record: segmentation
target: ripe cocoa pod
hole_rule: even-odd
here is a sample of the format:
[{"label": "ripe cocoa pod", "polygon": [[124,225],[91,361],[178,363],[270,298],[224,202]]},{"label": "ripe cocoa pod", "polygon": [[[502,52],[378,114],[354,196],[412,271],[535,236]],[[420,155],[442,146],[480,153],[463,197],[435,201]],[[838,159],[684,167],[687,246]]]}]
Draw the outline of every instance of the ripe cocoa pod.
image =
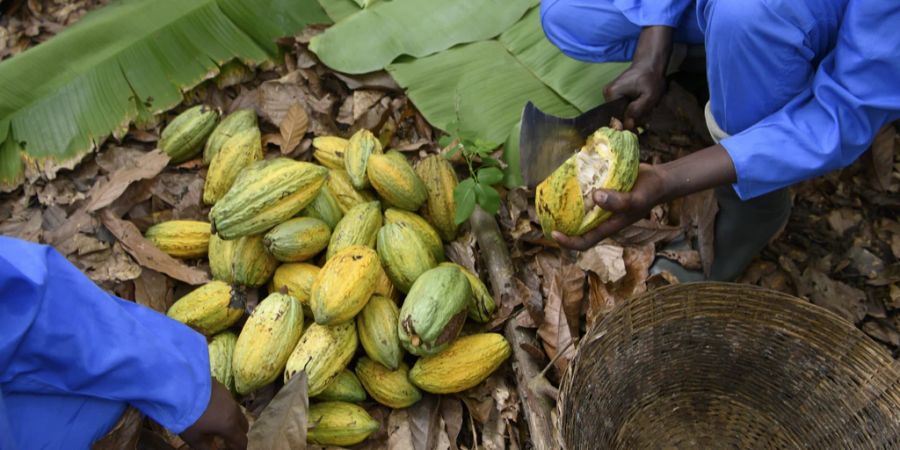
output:
[{"label": "ripe cocoa pod", "polygon": [[554,230],[569,235],[581,235],[599,225],[610,217],[611,213],[595,205],[591,197],[593,191],[597,189],[608,189],[623,192],[630,191],[637,177],[639,162],[639,149],[637,136],[628,130],[621,131],[605,127],[593,133],[582,148],[558,168],[536,188],[535,205],[538,217],[545,235],[550,238]]},{"label": "ripe cocoa pod", "polygon": [[237,241],[233,240],[228,241],[221,239],[217,234],[212,234],[209,241],[208,254],[209,264],[213,279],[223,281],[227,283],[233,283],[232,263],[234,256],[234,248]]},{"label": "ripe cocoa pod", "polygon": [[389,224],[401,222],[410,226],[419,236],[429,249],[434,257],[435,261],[440,262],[445,259],[445,254],[440,234],[435,229],[431,224],[419,215],[412,212],[394,208],[388,208],[384,213],[384,219],[385,223]]},{"label": "ripe cocoa pod", "polygon": [[260,302],[247,320],[236,342],[233,357],[233,368],[236,391],[240,394],[246,394],[272,382],[280,375],[286,364],[292,350],[300,338],[303,327],[303,315],[300,303],[290,296],[277,293],[272,293]]},{"label": "ripe cocoa pod", "polygon": [[375,290],[373,295],[377,295],[394,300],[396,302],[399,298],[397,290],[384,270],[382,269],[375,286]]},{"label": "ripe cocoa pod", "polygon": [[182,297],[171,306],[167,313],[168,317],[183,323],[207,336],[211,336],[226,329],[238,321],[243,314],[244,308],[244,302],[242,296],[227,283],[220,281],[211,281]]},{"label": "ripe cocoa pod", "polygon": [[376,295],[373,295],[369,301],[357,317],[357,328],[360,342],[366,353],[370,358],[392,370],[397,369],[403,357],[403,352],[397,332],[399,317],[399,309],[392,299]]},{"label": "ripe cocoa pod", "polygon": [[159,148],[169,155],[173,164],[177,164],[188,160],[197,155],[202,148],[203,144],[215,126],[218,116],[216,111],[204,105],[197,105],[182,112],[169,123],[162,131],[158,143]]},{"label": "ripe cocoa pod", "polygon": [[224,332],[213,336],[208,345],[208,350],[211,375],[217,380],[231,391],[234,391],[234,382],[232,366],[233,352],[237,337],[234,333],[228,332]]},{"label": "ripe cocoa pod", "polygon": [[316,323],[323,325],[335,325],[351,321],[364,307],[371,297],[382,270],[376,252],[370,248],[362,246],[350,246],[339,252],[324,265],[312,286],[310,304]]},{"label": "ripe cocoa pod", "polygon": [[358,343],[355,323],[351,321],[340,325],[330,326],[311,324],[292,350],[285,369],[284,378],[285,384],[298,372],[305,370],[307,375],[308,395],[313,396],[319,395],[349,363],[357,349]]},{"label": "ripe cocoa pod", "polygon": [[309,307],[310,292],[315,279],[320,271],[320,268],[308,263],[289,263],[281,265],[275,270],[269,292],[279,292],[283,289],[286,289],[287,293],[302,303],[305,307]]},{"label": "ripe cocoa pod", "polygon": [[416,386],[424,391],[436,394],[447,394],[460,392],[478,385],[492,373],[511,355],[511,348],[502,335],[494,333],[485,333],[461,337],[455,341],[446,349],[436,354],[418,359],[409,373],[409,380]]},{"label": "ripe cocoa pod", "polygon": [[255,126],[239,132],[225,142],[210,163],[205,182],[202,201],[209,206],[214,204],[227,193],[240,173],[248,166],[254,162],[262,160],[264,156],[261,144],[260,132]]},{"label": "ripe cocoa pod", "polygon": [[322,136],[314,138],[312,144],[314,148],[313,157],[322,165],[330,169],[344,169],[344,154],[349,143],[348,140],[335,136]]},{"label": "ripe cocoa pod", "polygon": [[307,217],[301,217],[288,220],[278,225],[265,234],[264,243],[267,250],[278,260],[284,262],[299,262],[307,260],[315,256],[328,246],[331,232],[327,224],[321,220]]},{"label": "ripe cocoa pod", "polygon": [[393,284],[402,292],[408,292],[418,277],[427,270],[434,268],[437,264],[428,247],[414,230],[407,223],[395,223],[383,226],[378,232],[377,245],[377,250],[382,266]]},{"label": "ripe cocoa pod", "polygon": [[327,185],[322,187],[319,193],[313,201],[300,214],[307,217],[318,218],[327,224],[332,231],[343,217],[343,213],[337,201],[331,192]]},{"label": "ripe cocoa pod", "polygon": [[424,184],[407,161],[406,157],[396,151],[391,150],[385,154],[374,154],[370,156],[367,165],[367,175],[371,185],[382,199],[389,205],[403,210],[414,211],[420,208],[425,201],[427,194]]},{"label": "ripe cocoa pod", "polygon": [[468,317],[471,319],[481,323],[486,323],[490,321],[496,309],[496,304],[488,289],[478,276],[462,266],[451,262],[440,263],[441,266],[453,266],[461,270],[468,280],[472,291],[471,301],[468,307]]},{"label": "ripe cocoa pod", "polygon": [[308,420],[307,443],[328,446],[350,446],[361,442],[380,428],[379,422],[372,418],[366,410],[352,403],[340,402],[323,402],[310,405],[308,413]]},{"label": "ripe cocoa pod", "polygon": [[383,150],[379,141],[369,130],[364,129],[360,129],[350,137],[344,156],[344,167],[347,172],[353,186],[356,190],[361,190],[369,187],[369,181],[367,175],[367,165],[369,157],[372,155],[382,154]]},{"label": "ripe cocoa pod", "polygon": [[411,406],[420,400],[422,396],[421,392],[408,379],[409,366],[402,362],[396,370],[392,370],[366,357],[361,357],[357,363],[355,371],[360,381],[371,397],[379,403],[394,409],[399,409]]},{"label": "ripe cocoa pod", "polygon": [[240,174],[229,191],[212,207],[209,216],[216,232],[224,239],[235,239],[240,237],[262,233],[295,215],[314,199],[327,178],[327,169],[310,163],[296,161],[286,158],[276,158],[271,160],[259,161],[252,164]]},{"label": "ripe cocoa pod", "polygon": [[443,240],[447,242],[455,239],[458,227],[455,221],[456,208],[453,193],[458,181],[452,166],[446,159],[439,155],[433,155],[420,160],[415,167],[415,171],[425,185],[427,193],[427,198],[419,213],[439,232]]},{"label": "ripe cocoa pod", "polygon": [[206,222],[190,220],[173,220],[155,224],[146,230],[145,236],[153,245],[172,257],[188,259],[199,258],[207,255],[210,238],[210,224]]},{"label": "ripe cocoa pod", "polygon": [[330,172],[327,185],[332,194],[337,202],[342,213],[346,214],[348,210],[357,205],[375,200],[375,196],[368,190],[356,190],[352,184],[348,174],[345,170],[340,170],[332,169]]},{"label": "ripe cocoa pod", "polygon": [[240,238],[235,241],[232,253],[232,274],[233,282],[240,285],[250,287],[259,287],[265,285],[273,275],[279,264],[277,260],[266,250],[262,235],[254,235]]},{"label": "ripe cocoa pod", "polygon": [[420,275],[411,288],[401,308],[398,331],[401,343],[406,350],[415,355],[430,355],[439,352],[445,348],[456,338],[463,326],[471,294],[469,282],[463,273],[455,267],[441,266],[429,270]]},{"label": "ripe cocoa pod", "polygon": [[326,260],[330,260],[335,254],[348,247],[355,245],[360,245],[374,248],[376,243],[378,230],[382,227],[382,216],[379,202],[373,201],[355,206],[346,212],[344,216],[334,229],[331,235],[326,254]]},{"label": "ripe cocoa pod", "polygon": [[209,164],[228,139],[244,130],[252,128],[257,128],[258,124],[256,113],[254,109],[241,109],[230,114],[224,118],[215,128],[209,136],[204,147],[203,160],[204,164]]},{"label": "ripe cocoa pod", "polygon": [[356,375],[351,371],[347,369],[343,369],[322,392],[313,398],[318,401],[340,401],[354,403],[364,402],[367,398],[367,394]]}]

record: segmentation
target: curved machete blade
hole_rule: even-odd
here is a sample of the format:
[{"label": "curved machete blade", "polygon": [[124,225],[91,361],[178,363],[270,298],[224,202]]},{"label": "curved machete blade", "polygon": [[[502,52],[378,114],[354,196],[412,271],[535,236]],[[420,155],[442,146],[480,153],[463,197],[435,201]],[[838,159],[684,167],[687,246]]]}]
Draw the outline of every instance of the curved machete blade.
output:
[{"label": "curved machete blade", "polygon": [[582,146],[588,136],[599,128],[608,126],[612,117],[621,118],[628,104],[628,99],[623,98],[603,104],[580,115],[569,119],[562,118],[543,113],[530,100],[523,110],[519,140],[520,164],[523,178],[528,188],[534,188],[548,176],[572,154]]}]

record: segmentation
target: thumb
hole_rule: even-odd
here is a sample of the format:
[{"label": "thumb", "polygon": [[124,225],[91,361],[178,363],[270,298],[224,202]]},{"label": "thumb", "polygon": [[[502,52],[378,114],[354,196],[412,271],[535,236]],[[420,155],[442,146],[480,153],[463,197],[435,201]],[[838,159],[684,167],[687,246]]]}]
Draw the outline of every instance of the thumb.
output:
[{"label": "thumb", "polygon": [[593,193],[593,197],[595,204],[605,210],[612,212],[625,212],[629,207],[630,201],[628,193],[622,193],[617,191],[604,189],[602,190],[598,190]]}]

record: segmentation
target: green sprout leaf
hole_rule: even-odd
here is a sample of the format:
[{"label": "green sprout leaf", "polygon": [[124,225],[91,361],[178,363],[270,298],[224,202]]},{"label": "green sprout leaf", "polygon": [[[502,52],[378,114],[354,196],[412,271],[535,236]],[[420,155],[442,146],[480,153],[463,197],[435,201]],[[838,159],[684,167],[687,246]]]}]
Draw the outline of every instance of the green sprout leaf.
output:
[{"label": "green sprout leaf", "polygon": [[503,180],[503,172],[499,169],[495,167],[483,167],[478,170],[477,175],[477,179],[479,183],[484,185],[491,186],[500,182]]},{"label": "green sprout leaf", "polygon": [[500,195],[492,186],[479,183],[474,188],[478,205],[487,212],[492,215],[496,214],[498,212],[500,204]]},{"label": "green sprout leaf", "polygon": [[454,190],[454,199],[456,206],[455,223],[460,224],[466,221],[471,215],[474,210],[476,202],[476,189],[478,186],[473,178],[468,178],[459,183]]}]

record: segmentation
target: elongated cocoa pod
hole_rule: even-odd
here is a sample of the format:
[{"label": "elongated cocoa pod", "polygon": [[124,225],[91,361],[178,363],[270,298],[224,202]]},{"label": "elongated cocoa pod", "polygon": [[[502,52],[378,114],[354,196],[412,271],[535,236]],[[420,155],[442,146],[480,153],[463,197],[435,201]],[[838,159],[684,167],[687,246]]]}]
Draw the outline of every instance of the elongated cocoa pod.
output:
[{"label": "elongated cocoa pod", "polygon": [[240,173],[254,162],[262,160],[264,155],[262,150],[260,133],[257,128],[253,127],[239,132],[226,141],[211,161],[205,182],[203,194],[203,202],[208,205],[213,205],[228,192]]},{"label": "elongated cocoa pod", "polygon": [[367,190],[356,190],[353,186],[348,174],[345,170],[340,170],[332,169],[329,174],[327,185],[338,204],[343,214],[345,214],[353,207],[363,203],[374,201],[375,197],[371,191]]},{"label": "elongated cocoa pod", "polygon": [[286,364],[292,350],[300,338],[303,327],[303,315],[301,305],[293,297],[274,292],[262,300],[247,320],[236,342],[233,357],[233,367],[236,391],[241,394],[247,394],[275,380],[280,375]]},{"label": "elongated cocoa pod", "polygon": [[307,217],[318,218],[327,224],[332,231],[343,217],[343,213],[337,201],[331,192],[327,185],[322,187],[319,193],[313,201],[300,214]]},{"label": "elongated cocoa pod", "polygon": [[468,307],[468,317],[471,319],[481,323],[486,323],[491,320],[496,309],[496,304],[488,289],[478,276],[474,274],[462,266],[451,262],[440,263],[441,266],[453,266],[461,270],[468,280],[472,291],[471,301]]},{"label": "elongated cocoa pod", "polygon": [[331,232],[327,224],[321,220],[307,217],[291,219],[276,226],[265,235],[264,242],[267,250],[278,260],[284,262],[299,262],[307,260],[315,256],[328,246]]},{"label": "elongated cocoa pod", "polygon": [[244,311],[244,301],[239,292],[226,283],[219,281],[212,281],[194,290],[182,297],[171,306],[167,313],[168,317],[183,323],[195,329],[206,336],[211,336],[230,327],[240,319]]},{"label": "elongated cocoa pod", "polygon": [[340,325],[330,326],[311,324],[292,350],[286,366],[284,378],[286,384],[295,373],[305,370],[308,378],[308,393],[311,397],[321,393],[349,363],[357,349],[358,343],[355,324],[351,321]]},{"label": "elongated cocoa pod", "polygon": [[364,129],[359,129],[349,140],[348,145],[344,155],[344,165],[353,186],[356,190],[361,190],[369,187],[369,182],[366,171],[368,159],[372,155],[382,154],[383,151],[380,143],[374,135],[368,130]]},{"label": "elongated cocoa pod", "polygon": [[182,112],[161,131],[158,147],[171,157],[171,163],[176,164],[186,161],[197,155],[202,148],[203,144],[215,126],[218,116],[217,112],[204,105],[197,105]]},{"label": "elongated cocoa pod", "polygon": [[290,295],[297,299],[307,308],[309,307],[310,292],[315,279],[318,275],[320,268],[311,264],[305,263],[289,263],[282,264],[275,270],[269,292],[280,292],[283,288]]},{"label": "elongated cocoa pod", "polygon": [[447,394],[459,392],[476,386],[483,381],[501,365],[511,354],[511,348],[503,336],[495,333],[486,333],[461,337],[455,341],[446,349],[436,354],[420,358],[409,373],[409,380],[422,390],[437,394]]},{"label": "elongated cocoa pod", "polygon": [[312,287],[310,304],[316,323],[324,325],[335,325],[351,321],[365,306],[371,297],[380,276],[381,269],[377,254],[370,248],[362,246],[351,246],[339,252],[323,266]]},{"label": "elongated cocoa pod", "polygon": [[408,292],[415,281],[421,274],[437,265],[428,247],[414,230],[407,223],[395,223],[383,226],[378,233],[377,250],[382,266],[393,284],[402,292]]},{"label": "elongated cocoa pod", "polygon": [[380,428],[379,422],[372,418],[365,409],[351,403],[341,402],[324,402],[310,405],[308,413],[309,426],[307,436],[307,443],[329,446],[350,446],[361,442]]},{"label": "elongated cocoa pod", "polygon": [[393,370],[398,368],[403,356],[403,350],[397,332],[399,317],[399,309],[392,299],[383,297],[374,294],[357,317],[357,326],[360,342],[365,350],[367,355],[375,361]]},{"label": "elongated cocoa pod", "polygon": [[356,375],[348,369],[343,369],[323,391],[312,398],[319,401],[340,401],[352,403],[364,402],[367,398],[366,392]]},{"label": "elongated cocoa pod", "polygon": [[423,159],[415,166],[415,170],[425,185],[428,197],[420,210],[421,215],[440,233],[444,241],[448,242],[455,239],[458,227],[455,221],[456,207],[453,193],[458,181],[453,168],[447,160],[439,155],[433,155]]},{"label": "elongated cocoa pod", "polygon": [[252,128],[256,128],[258,124],[255,110],[251,109],[242,109],[232,113],[227,116],[217,125],[208,138],[204,147],[203,160],[204,164],[210,164],[214,157],[219,151],[227,140],[238,133],[246,129]]},{"label": "elongated cocoa pod", "polygon": [[335,136],[322,136],[314,138],[312,144],[314,148],[313,157],[322,165],[330,169],[344,169],[344,154],[349,143],[348,140]]},{"label": "elongated cocoa pod", "polygon": [[210,224],[206,222],[189,220],[171,220],[151,226],[145,233],[145,237],[161,250],[172,257],[188,259],[199,258],[207,255],[210,236]]},{"label": "elongated cocoa pod", "polygon": [[465,321],[467,307],[470,301],[471,289],[468,281],[463,273],[455,267],[439,266],[420,275],[410,290],[401,308],[398,332],[401,343],[407,351],[415,355],[429,355],[439,352],[448,346],[458,335]]},{"label": "elongated cocoa pod", "polygon": [[262,234],[239,238],[234,245],[232,265],[232,273],[234,282],[240,285],[250,287],[259,287],[265,285],[272,276],[279,264],[277,260],[265,248]]},{"label": "elongated cocoa pod", "polygon": [[233,269],[232,265],[234,258],[234,248],[237,241],[233,240],[225,241],[215,234],[211,234],[209,239],[208,254],[210,269],[214,280],[222,280],[227,283],[233,283],[234,280],[232,271]]},{"label": "elongated cocoa pod", "polygon": [[233,356],[233,352],[237,337],[234,333],[228,332],[224,332],[216,335],[212,338],[208,345],[208,350],[210,365],[210,369],[212,376],[230,390],[234,392],[234,381],[232,365]]},{"label": "elongated cocoa pod", "polygon": [[407,161],[405,156],[393,150],[381,155],[375,154],[370,156],[367,165],[367,175],[371,185],[382,199],[389,205],[403,210],[414,211],[420,208],[426,199],[427,194],[424,184]]},{"label": "elongated cocoa pod", "polygon": [[408,224],[419,236],[428,247],[437,263],[445,260],[445,254],[441,237],[435,228],[422,217],[412,212],[394,208],[388,208],[384,213],[384,222],[387,224],[402,222]]},{"label": "elongated cocoa pod", "polygon": [[335,254],[348,247],[355,245],[360,245],[375,248],[378,232],[382,225],[382,216],[379,202],[374,201],[355,206],[348,211],[334,229],[331,235],[326,254],[326,260],[330,260]]},{"label": "elongated cocoa pod", "polygon": [[401,363],[397,369],[392,370],[366,357],[361,357],[358,362],[355,370],[360,381],[371,397],[378,402],[391,408],[399,409],[411,406],[420,400],[422,396],[421,392],[408,379],[409,368],[406,363]]}]

